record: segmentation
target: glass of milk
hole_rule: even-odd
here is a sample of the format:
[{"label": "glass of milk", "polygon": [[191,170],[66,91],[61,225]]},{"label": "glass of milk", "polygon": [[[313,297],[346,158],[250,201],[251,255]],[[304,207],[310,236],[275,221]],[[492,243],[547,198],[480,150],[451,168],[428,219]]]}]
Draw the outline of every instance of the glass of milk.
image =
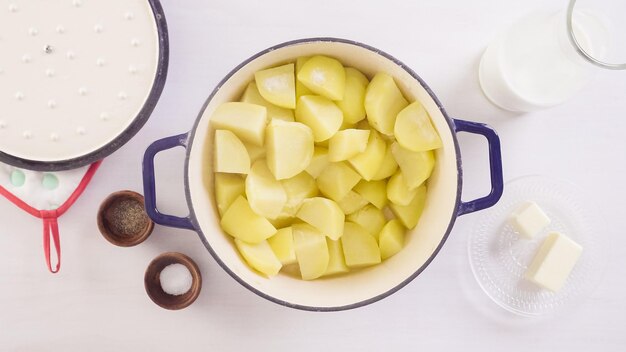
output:
[{"label": "glass of milk", "polygon": [[570,0],[568,10],[558,12],[534,12],[521,19],[496,38],[488,47],[482,57],[479,68],[479,80],[484,93],[493,103],[507,110],[521,112],[533,111],[557,105],[569,99],[587,83],[599,67],[607,69],[626,69],[626,64],[605,62],[608,56],[609,50],[615,41],[610,39],[612,34],[610,17],[592,9],[579,9],[575,0]]}]

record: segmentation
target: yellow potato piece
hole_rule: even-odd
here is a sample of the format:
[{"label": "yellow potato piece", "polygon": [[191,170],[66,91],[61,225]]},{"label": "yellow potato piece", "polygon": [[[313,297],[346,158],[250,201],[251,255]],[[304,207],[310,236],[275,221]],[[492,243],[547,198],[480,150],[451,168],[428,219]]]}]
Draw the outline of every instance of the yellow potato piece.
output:
[{"label": "yellow potato piece", "polygon": [[345,220],[345,216],[340,207],[332,200],[320,197],[315,197],[304,200],[296,215],[300,219],[316,228],[325,235],[334,240],[340,238],[343,232],[343,225]]},{"label": "yellow potato piece", "polygon": [[344,213],[344,214],[348,215],[356,212],[362,208],[369,203],[368,201],[359,194],[353,191],[349,191],[347,195],[337,203]]},{"label": "yellow potato piece", "polygon": [[216,173],[214,178],[215,192],[215,196],[219,214],[221,217],[234,201],[236,198],[245,194],[245,181],[240,175],[230,174]]},{"label": "yellow potato piece", "polygon": [[365,92],[369,82],[365,75],[353,68],[349,67],[344,70],[346,70],[346,82],[345,93],[343,99],[337,102],[337,104],[344,114],[344,123],[354,124],[366,118],[365,105],[364,107]]},{"label": "yellow potato piece", "polygon": [[317,229],[307,224],[295,224],[292,226],[295,251],[302,279],[305,280],[311,280],[319,277],[325,274],[329,264],[329,253],[326,236]]},{"label": "yellow potato piece", "polygon": [[404,148],[397,143],[393,143],[391,147],[394,156],[404,177],[404,179],[410,190],[419,186],[429,178],[435,165],[435,157],[432,151],[415,152]]},{"label": "yellow potato piece", "polygon": [[304,170],[314,178],[317,178],[322,172],[329,164],[330,162],[328,158],[328,150],[327,148],[315,146],[314,149],[313,155],[308,167]]},{"label": "yellow potato piece", "polygon": [[250,207],[249,203],[243,196],[239,196],[226,211],[223,216],[220,223],[223,230],[228,234],[247,243],[257,243],[262,242],[276,233],[276,229],[268,220],[254,212]]},{"label": "yellow potato piece", "polygon": [[251,165],[255,162],[260,159],[265,159],[266,157],[266,148],[249,143],[244,143],[244,145],[248,153],[250,159]]},{"label": "yellow potato piece", "polygon": [[347,220],[360,225],[373,237],[376,239],[378,239],[379,234],[386,222],[386,219],[384,215],[383,211],[370,204],[368,204],[356,212],[347,216]]},{"label": "yellow potato piece", "polygon": [[403,248],[404,244],[404,239],[406,230],[402,224],[398,219],[391,219],[383,228],[379,236],[379,246],[381,254],[381,258],[384,260],[396,254]]},{"label": "yellow potato piece", "polygon": [[280,270],[282,265],[272,250],[266,240],[256,244],[247,243],[238,239],[235,239],[235,243],[238,250],[245,260],[252,268],[269,277],[277,275]]},{"label": "yellow potato piece", "polygon": [[337,163],[330,163],[317,178],[317,184],[321,193],[333,200],[338,201],[342,200],[357,183],[361,180],[361,176],[353,170],[344,162],[339,162]]},{"label": "yellow potato piece", "polygon": [[303,172],[293,177],[281,181],[283,188],[286,192],[287,196],[287,201],[283,209],[283,213],[290,216],[295,216],[300,207],[301,204],[304,199],[314,197],[318,195],[319,191],[316,181],[307,172]]},{"label": "yellow potato piece", "polygon": [[312,57],[305,62],[297,75],[297,79],[313,92],[332,100],[343,100],[346,84],[346,73],[342,64],[338,60],[328,57],[319,55]]},{"label": "yellow potato piece", "polygon": [[351,268],[356,268],[381,263],[381,254],[376,239],[365,229],[360,225],[350,222],[346,222],[344,226],[344,234],[341,238],[346,265]]},{"label": "yellow potato piece", "polygon": [[250,158],[244,144],[237,138],[235,134],[227,130],[215,130],[214,147],[214,172],[248,174],[250,167]]},{"label": "yellow potato piece", "polygon": [[395,204],[404,206],[408,205],[412,201],[415,196],[417,192],[417,188],[411,189],[408,186],[401,171],[397,171],[389,180],[387,186],[387,194],[389,201]]},{"label": "yellow potato piece", "polygon": [[267,110],[267,116],[270,121],[274,119],[282,120],[290,122],[294,122],[294,111],[291,109],[282,108],[266,101],[261,95],[258,90],[257,86],[255,82],[250,82],[247,87],[242,96],[240,100],[242,102],[255,104],[265,106]]},{"label": "yellow potato piece", "polygon": [[391,202],[389,206],[394,214],[405,227],[409,229],[413,229],[418,223],[424,208],[426,198],[427,188],[425,184],[423,184],[417,188],[417,192],[415,196],[409,205],[405,206],[397,205],[392,203]]},{"label": "yellow potato piece", "polygon": [[381,209],[385,207],[387,203],[387,185],[385,180],[373,181],[368,181],[362,180],[355,186],[353,190],[379,209]]},{"label": "yellow potato piece", "polygon": [[228,102],[222,104],[216,108],[211,117],[211,125],[216,129],[228,130],[233,132],[239,138],[244,142],[248,142],[262,147],[264,143],[265,130],[267,123],[267,109],[263,106],[253,104],[238,102]]},{"label": "yellow potato piece", "polygon": [[394,135],[399,144],[405,148],[416,152],[437,149],[442,147],[442,142],[437,132],[433,126],[430,117],[428,113],[420,102],[415,101],[402,110],[397,116],[394,129]]},{"label": "yellow potato piece", "polygon": [[[298,100],[301,96],[306,95],[314,95],[314,93],[309,89],[301,82],[297,79],[296,80],[296,100]],[[310,58],[311,57],[298,57],[296,60],[296,65],[295,63],[296,71],[296,76],[301,70],[301,69],[304,65]]]},{"label": "yellow potato piece", "polygon": [[278,228],[283,228],[291,226],[297,219],[293,216],[286,215],[281,213],[277,218],[271,219],[267,219],[275,228],[280,229]]},{"label": "yellow potato piece", "polygon": [[371,126],[383,134],[390,135],[394,134],[394,128],[396,117],[400,111],[406,107],[409,103],[403,96],[400,90],[392,77],[385,73],[378,73],[373,78],[367,88],[365,98],[365,108],[368,120]]},{"label": "yellow potato piece", "polygon": [[315,142],[319,142],[324,141],[332,137],[339,129],[343,121],[343,113],[334,102],[324,97],[311,95],[300,96],[295,112],[295,117],[297,122],[303,123],[310,127],[313,132]]},{"label": "yellow potato piece", "polygon": [[266,132],[266,153],[268,167],[277,180],[287,179],[296,175],[303,171],[308,167],[313,155],[314,149],[313,135],[311,129],[307,126],[301,123],[295,122],[287,122],[278,120],[274,120],[268,126]]},{"label": "yellow potato piece", "polygon": [[348,161],[361,176],[366,180],[372,180],[381,168],[384,160],[387,147],[384,141],[375,130],[371,130],[369,135],[368,144],[365,151],[349,159]]},{"label": "yellow potato piece", "polygon": [[269,102],[280,107],[290,109],[294,109],[296,105],[295,74],[295,68],[293,63],[284,65],[255,72],[255,79],[259,92],[264,99]]},{"label": "yellow potato piece", "polygon": [[335,162],[347,160],[355,156],[360,153],[364,152],[367,146],[370,132],[366,130],[352,129],[339,130],[334,136],[329,139],[328,157],[331,162]]},{"label": "yellow potato piece", "polygon": [[328,276],[338,274],[345,273],[349,271],[349,267],[345,263],[343,248],[340,240],[334,241],[328,238],[327,239],[327,243],[329,255],[329,261],[327,269],[323,276]]},{"label": "yellow potato piece", "polygon": [[294,245],[292,227],[286,227],[278,230],[275,235],[267,239],[269,245],[280,262],[284,265],[292,264],[297,262],[296,257]]},{"label": "yellow potato piece", "polygon": [[393,156],[392,150],[390,145],[387,145],[386,152],[382,164],[380,168],[376,174],[371,180],[382,180],[387,178],[391,176],[397,171],[398,165]]},{"label": "yellow potato piece", "polygon": [[277,218],[281,213],[287,201],[287,195],[280,181],[276,180],[268,168],[265,159],[261,159],[254,163],[246,179],[245,184],[246,196],[253,211],[260,215],[270,219]]}]

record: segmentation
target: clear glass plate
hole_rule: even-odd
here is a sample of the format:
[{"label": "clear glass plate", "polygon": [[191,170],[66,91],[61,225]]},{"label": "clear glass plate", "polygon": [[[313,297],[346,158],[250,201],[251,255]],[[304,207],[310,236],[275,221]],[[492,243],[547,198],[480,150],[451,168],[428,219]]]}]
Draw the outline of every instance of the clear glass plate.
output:
[{"label": "clear glass plate", "polygon": [[[476,222],[469,238],[468,247],[470,264],[474,275],[481,288],[498,305],[514,313],[526,316],[538,316],[555,313],[587,296],[598,283],[601,278],[606,262],[605,245],[606,235],[598,208],[589,202],[580,188],[571,183],[542,176],[525,176],[506,183],[504,194],[497,205],[481,213],[481,218]],[[537,250],[550,231],[557,231],[566,235],[583,247],[583,253],[564,286],[556,293],[546,290],[524,279],[524,275]],[[521,238],[508,220],[511,213],[525,201],[534,201],[541,207],[551,220],[551,224],[531,240]]]}]

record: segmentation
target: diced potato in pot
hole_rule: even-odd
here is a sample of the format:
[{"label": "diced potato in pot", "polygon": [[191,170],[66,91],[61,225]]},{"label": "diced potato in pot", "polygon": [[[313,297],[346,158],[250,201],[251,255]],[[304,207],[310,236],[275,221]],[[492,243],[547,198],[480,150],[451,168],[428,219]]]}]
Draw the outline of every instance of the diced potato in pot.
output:
[{"label": "diced potato in pot", "polygon": [[293,63],[273,68],[263,70],[255,72],[255,79],[259,92],[264,99],[269,102],[280,107],[290,109],[294,109],[296,104],[295,77],[295,68]]},{"label": "diced potato in pot", "polygon": [[355,156],[360,153],[364,152],[367,146],[370,132],[366,130],[352,129],[345,129],[337,132],[334,136],[329,139],[328,157],[331,162],[335,162],[347,160]]},{"label": "diced potato in pot", "polygon": [[348,267],[345,263],[343,248],[340,240],[334,241],[328,238],[327,239],[327,243],[329,254],[329,261],[327,269],[323,276],[328,276],[338,274],[345,273],[349,271]]},{"label": "diced potato in pot", "polygon": [[387,188],[386,181],[382,180],[376,181],[368,181],[362,180],[354,187],[354,191],[362,196],[369,202],[375,206],[379,209],[384,208],[387,203]]},{"label": "diced potato in pot", "polygon": [[[314,95],[314,93],[309,89],[300,81],[296,78],[296,100],[300,98],[301,96],[306,95]],[[301,70],[304,65],[310,58],[311,57],[298,57],[296,60],[296,66],[295,64],[296,72],[296,77],[298,76],[297,75]]]},{"label": "diced potato in pot", "polygon": [[348,220],[361,226],[366,229],[366,231],[376,239],[377,239],[380,232],[386,223],[386,219],[384,215],[383,211],[370,204],[363,207],[363,208],[356,212],[347,216]]},{"label": "diced potato in pot", "polygon": [[391,176],[397,171],[398,165],[394,157],[392,152],[391,145],[387,145],[387,146],[384,158],[379,170],[376,174],[371,180],[382,180],[387,178]]},{"label": "diced potato in pot", "polygon": [[404,177],[404,179],[410,190],[419,186],[427,180],[430,176],[434,167],[435,161],[435,157],[433,151],[414,152],[404,148],[397,143],[392,144],[392,152]]},{"label": "diced potato in pot", "polygon": [[442,142],[437,132],[433,126],[430,117],[428,113],[420,102],[415,101],[402,110],[397,116],[394,129],[394,135],[399,144],[405,148],[416,152],[437,149],[442,147]]},{"label": "diced potato in pot", "polygon": [[239,175],[231,174],[215,173],[214,183],[215,189],[215,196],[219,214],[222,216],[234,201],[236,199],[240,196],[245,195],[245,180]]},{"label": "diced potato in pot", "polygon": [[287,195],[287,201],[283,209],[283,213],[290,216],[295,216],[300,207],[301,204],[304,199],[314,197],[318,195],[319,191],[316,181],[307,172],[303,172],[293,177],[280,181]]},{"label": "diced potato in pot", "polygon": [[321,193],[333,200],[338,201],[342,200],[355,185],[361,180],[361,176],[353,170],[344,162],[340,162],[336,163],[330,163],[318,177],[317,180],[317,184]]},{"label": "diced potato in pot", "polygon": [[311,95],[300,96],[295,112],[295,117],[297,122],[303,123],[310,127],[313,132],[315,142],[319,142],[327,140],[333,136],[339,129],[343,122],[343,113],[334,102],[324,97]]},{"label": "diced potato in pot", "polygon": [[354,213],[362,208],[369,203],[368,201],[359,194],[353,191],[349,191],[347,195],[337,203],[345,214],[348,215]]},{"label": "diced potato in pot", "polygon": [[381,262],[381,254],[376,240],[368,231],[358,224],[350,222],[346,222],[344,226],[344,234],[341,238],[346,265],[351,268],[355,268],[367,266],[379,263]]},{"label": "diced potato in pot", "polygon": [[285,265],[296,263],[296,257],[294,245],[292,227],[286,227],[278,230],[275,235],[267,239],[267,241],[273,251],[282,264]]},{"label": "diced potato in pot", "polygon": [[343,232],[343,226],[345,219],[345,215],[337,204],[337,203],[329,199],[319,197],[315,197],[304,200],[297,213],[296,216],[300,219],[316,228],[325,235],[334,240],[340,238]]},{"label": "diced potato in pot", "polygon": [[346,83],[346,73],[342,64],[336,59],[325,56],[318,55],[312,57],[306,61],[298,73],[297,79],[313,92],[332,100],[343,100]]},{"label": "diced potato in pot", "polygon": [[280,270],[282,265],[272,250],[266,240],[256,244],[247,243],[238,239],[235,239],[235,243],[238,250],[248,264],[253,268],[261,273],[266,275],[269,277],[277,275]]},{"label": "diced potato in pot", "polygon": [[308,167],[313,155],[314,149],[313,135],[311,129],[307,126],[301,123],[276,120],[271,122],[267,128],[266,134],[267,162],[269,169],[277,180],[287,179],[296,175],[303,171]]},{"label": "diced potato in pot", "polygon": [[325,274],[329,264],[329,253],[326,236],[313,226],[306,224],[294,224],[292,227],[295,251],[301,274],[303,280],[311,280],[319,277]]},{"label": "diced potato in pot", "polygon": [[366,89],[370,81],[359,71],[353,68],[349,67],[344,70],[346,70],[346,82],[345,93],[343,99],[337,102],[337,104],[344,114],[344,123],[354,124],[366,118],[366,115],[364,103]]},{"label": "diced potato in pot", "polygon": [[328,149],[323,147],[315,146],[313,155],[311,161],[305,171],[314,178],[317,178],[328,165],[330,161],[328,159]]},{"label": "diced potato in pot", "polygon": [[211,117],[210,123],[216,129],[220,129],[232,131],[240,139],[244,142],[248,142],[260,146],[264,145],[265,130],[267,123],[267,109],[263,106],[253,104],[238,102],[227,102],[217,107]]},{"label": "diced potato in pot", "polygon": [[369,84],[366,91],[365,100],[365,109],[367,114],[367,118],[371,126],[380,132],[386,135],[393,135],[397,114],[409,104],[402,94],[392,77],[385,73],[377,73]]},{"label": "diced potato in pot", "polygon": [[384,226],[380,233],[379,238],[379,246],[381,254],[381,258],[384,260],[396,254],[403,248],[404,244],[404,239],[406,230],[402,224],[398,219],[392,219]]},{"label": "diced potato in pot", "polygon": [[246,174],[250,171],[250,158],[244,144],[237,138],[235,134],[227,130],[215,130],[214,147],[214,168],[216,172]]},{"label": "diced potato in pot", "polygon": [[241,102],[255,104],[265,106],[267,110],[267,116],[270,121],[274,119],[282,120],[290,122],[294,122],[294,111],[290,109],[283,108],[270,103],[262,97],[258,90],[257,86],[255,82],[250,82],[247,87],[242,96],[240,100]]},{"label": "diced potato in pot", "polygon": [[246,195],[250,205],[254,212],[264,217],[272,219],[278,217],[281,213],[287,201],[287,195],[280,181],[276,180],[268,168],[265,160],[261,159],[254,163],[245,181]]},{"label": "diced potato in pot", "polygon": [[244,143],[250,159],[251,165],[255,162],[260,159],[265,159],[266,155],[266,148],[249,143]]},{"label": "diced potato in pot", "polygon": [[249,203],[243,196],[239,196],[226,211],[223,216],[220,223],[223,230],[228,234],[238,239],[252,244],[262,242],[276,233],[276,229],[268,220],[254,212],[250,207]]},{"label": "diced potato in pot", "polygon": [[409,204],[415,196],[417,192],[417,188],[411,189],[408,186],[401,171],[398,171],[390,178],[387,184],[387,194],[388,198],[392,203],[405,206]]},{"label": "diced potato in pot", "polygon": [[371,130],[369,135],[368,144],[365,151],[349,159],[348,161],[361,176],[366,180],[372,180],[381,168],[384,160],[387,147],[385,143],[376,131]]},{"label": "diced potato in pot", "polygon": [[409,229],[413,229],[418,223],[424,208],[426,198],[427,188],[425,184],[423,184],[417,188],[417,191],[415,196],[409,205],[405,206],[397,205],[392,203],[391,202],[389,206],[394,214],[398,219],[405,227]]}]

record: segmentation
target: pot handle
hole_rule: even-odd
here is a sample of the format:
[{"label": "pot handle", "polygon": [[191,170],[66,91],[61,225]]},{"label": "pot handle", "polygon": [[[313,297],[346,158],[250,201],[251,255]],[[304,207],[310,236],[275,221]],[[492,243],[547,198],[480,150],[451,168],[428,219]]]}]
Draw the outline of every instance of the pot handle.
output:
[{"label": "pot handle", "polygon": [[502,195],[504,186],[503,178],[501,148],[499,137],[495,131],[487,125],[479,123],[462,120],[454,119],[455,128],[456,132],[465,132],[482,135],[486,138],[488,143],[490,167],[491,185],[491,191],[487,196],[466,202],[461,202],[458,209],[458,215],[463,215],[488,208],[496,204]]},{"label": "pot handle", "polygon": [[154,159],[157,154],[162,151],[171,149],[180,146],[187,148],[188,133],[177,135],[161,139],[154,142],[146,149],[143,160],[143,178],[144,190],[145,206],[147,214],[154,222],[165,226],[177,228],[195,230],[189,215],[185,217],[180,217],[164,214],[159,211],[156,204],[156,193],[155,180]]}]

